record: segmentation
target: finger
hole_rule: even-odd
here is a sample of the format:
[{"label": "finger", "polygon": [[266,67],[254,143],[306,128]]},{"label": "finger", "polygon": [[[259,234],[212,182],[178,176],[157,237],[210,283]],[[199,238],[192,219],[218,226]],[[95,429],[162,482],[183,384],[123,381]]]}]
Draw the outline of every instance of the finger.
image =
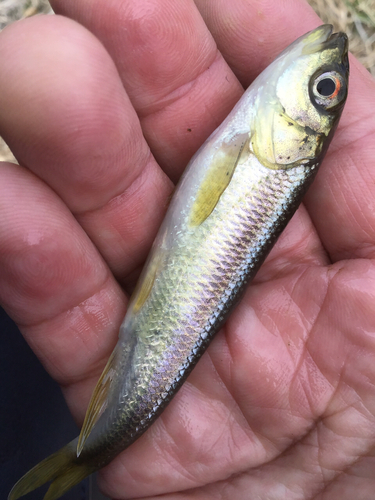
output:
[{"label": "finger", "polygon": [[361,258],[375,258],[375,252],[375,171],[373,167],[375,132],[375,119],[372,111],[375,106],[375,80],[355,59],[351,57],[351,73],[348,100],[335,138],[328,152],[326,161],[305,201],[309,212],[323,244],[333,262],[344,259]]},{"label": "finger", "polygon": [[97,377],[116,341],[119,325],[124,314],[125,297],[89,238],[57,195],[33,174],[22,167],[9,164],[0,165],[0,302],[18,324],[26,339],[51,375],[66,388],[69,404],[76,418],[82,417],[93,378]]},{"label": "finger", "polygon": [[255,284],[285,277],[299,269],[304,269],[310,266],[324,266],[329,264],[330,262],[326,252],[322,246],[316,231],[304,205],[302,204],[284,230],[262,266],[254,278],[253,283]]},{"label": "finger", "polygon": [[56,11],[77,20],[93,32],[103,43],[115,61],[124,85],[140,118],[144,134],[158,162],[173,180],[177,179],[191,157],[206,138],[223,120],[243,92],[242,88],[219,53],[213,40],[192,0],[154,0],[150,1],[114,0],[85,0],[78,2],[71,0],[55,0],[51,3]]},{"label": "finger", "polygon": [[[372,110],[375,104],[375,82],[368,72],[352,57],[350,85],[348,101],[338,130],[316,181],[306,197],[306,205],[320,238],[332,261],[354,257],[366,258],[374,256],[375,244],[375,212],[372,201],[375,197],[375,173],[373,167],[373,146],[375,131],[375,119]],[[195,0],[197,5],[207,25],[213,34],[218,47],[245,88],[257,75],[280,51],[297,37],[317,26],[321,22],[311,8],[302,0],[280,3],[267,0],[260,3],[250,3],[244,0],[235,0],[231,2],[210,0]]]},{"label": "finger", "polygon": [[26,166],[51,186],[79,220],[118,278],[122,278],[143,262],[166,209],[166,200],[172,190],[172,184],[155,162],[144,139],[138,119],[124,90],[115,67],[102,45],[84,28],[68,19],[57,16],[44,16],[17,23],[0,33],[0,56],[2,63],[0,78],[0,130],[21,164]]},{"label": "finger", "polygon": [[261,71],[266,68],[281,51],[298,37],[322,23],[311,7],[303,0],[291,0],[287,2],[276,2],[269,0],[263,0],[259,2],[249,2],[242,0],[194,0],[205,22],[210,30],[221,53],[244,87],[247,88]]},{"label": "finger", "polygon": [[[202,487],[165,495],[143,497],[142,500],[215,500],[219,498],[223,500],[241,500],[245,498],[256,498],[278,500],[291,499],[300,500],[313,498],[317,500],[326,500],[339,499],[344,500],[361,499],[366,500],[372,498],[375,485],[373,464],[375,451],[371,450],[366,457],[358,457],[354,464],[343,471],[336,471],[336,477],[329,479],[329,471],[325,471],[316,460],[304,471],[297,459],[292,460],[288,463],[273,464],[263,469],[240,473],[233,477]],[[317,446],[314,442],[309,448],[317,453]]]}]

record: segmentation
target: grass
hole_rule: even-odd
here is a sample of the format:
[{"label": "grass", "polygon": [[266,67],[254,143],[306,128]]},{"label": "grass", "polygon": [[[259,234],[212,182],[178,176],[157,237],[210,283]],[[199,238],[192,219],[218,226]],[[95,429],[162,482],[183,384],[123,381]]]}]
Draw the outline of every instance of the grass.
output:
[{"label": "grass", "polygon": [[309,0],[310,4],[318,14],[324,22],[329,23],[334,25],[336,31],[342,31],[346,32],[349,38],[349,44],[350,50],[362,63],[371,73],[375,78],[375,0]]},{"label": "grass", "polygon": [[[336,31],[344,31],[348,34],[350,42],[350,50],[362,63],[371,73],[375,78],[375,0],[307,0],[325,23],[333,24]],[[0,30],[10,23],[22,18],[28,17],[40,13],[51,13],[52,11],[47,0],[0,0]],[[0,136],[0,160],[15,161],[15,160],[9,149]]]},{"label": "grass", "polygon": [[53,12],[47,0],[0,0],[0,30],[4,28],[7,25],[15,21],[26,17],[30,17],[39,13],[48,13]]}]

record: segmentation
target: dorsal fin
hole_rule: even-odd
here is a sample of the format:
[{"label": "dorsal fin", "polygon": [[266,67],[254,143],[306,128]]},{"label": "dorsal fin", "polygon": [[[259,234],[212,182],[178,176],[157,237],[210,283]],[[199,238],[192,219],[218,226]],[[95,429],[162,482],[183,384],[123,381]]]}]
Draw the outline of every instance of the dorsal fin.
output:
[{"label": "dorsal fin", "polygon": [[215,154],[204,178],[199,188],[191,211],[190,222],[190,226],[198,226],[206,220],[215,208],[221,196],[229,184],[243,153],[248,152],[249,138],[249,133],[239,134],[228,143],[223,143]]},{"label": "dorsal fin", "polygon": [[111,383],[115,373],[115,363],[116,353],[118,348],[116,346],[111,355],[100,377],[94,390],[88,407],[80,434],[77,446],[77,457],[80,455],[85,443],[93,428],[106,408],[108,401],[108,394]]}]

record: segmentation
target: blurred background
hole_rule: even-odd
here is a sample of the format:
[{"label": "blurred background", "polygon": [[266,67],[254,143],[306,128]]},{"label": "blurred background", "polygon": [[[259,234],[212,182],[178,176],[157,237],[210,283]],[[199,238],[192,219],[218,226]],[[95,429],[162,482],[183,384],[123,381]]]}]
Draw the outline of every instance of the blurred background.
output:
[{"label": "blurred background", "polygon": [[[49,377],[23,339],[16,326],[0,307],[0,339],[1,343],[0,356],[0,498],[6,498],[11,486],[27,469],[65,443],[76,436],[78,431],[70,415],[57,385]],[[308,0],[311,5],[325,23],[333,24],[336,31],[346,31],[350,40],[350,49],[375,78],[375,0]],[[0,0],[0,31],[7,25],[20,19],[43,13],[54,14],[47,0]],[[105,500],[98,490],[94,476],[64,496],[62,500]],[[0,160],[16,161],[9,149],[0,136]],[[41,499],[39,490],[26,497],[31,500]]]}]

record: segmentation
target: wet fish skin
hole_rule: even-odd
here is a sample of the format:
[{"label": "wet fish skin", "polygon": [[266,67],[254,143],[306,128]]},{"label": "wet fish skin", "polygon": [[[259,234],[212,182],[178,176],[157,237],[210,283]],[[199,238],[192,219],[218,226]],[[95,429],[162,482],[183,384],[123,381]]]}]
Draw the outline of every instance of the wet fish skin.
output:
[{"label": "wet fish skin", "polygon": [[14,500],[49,480],[54,480],[45,500],[56,499],[87,475],[105,465],[140,436],[158,416],[173,397],[231,311],[297,208],[316,173],[335,130],[346,99],[348,80],[347,39],[343,33],[332,35],[332,27],[324,25],[294,42],[258,77],[223,123],[210,137],[191,160],[175,194],[129,305],[128,311],[120,330],[119,340],[93,395],[80,437],[27,473],[16,485],[8,497]]}]

